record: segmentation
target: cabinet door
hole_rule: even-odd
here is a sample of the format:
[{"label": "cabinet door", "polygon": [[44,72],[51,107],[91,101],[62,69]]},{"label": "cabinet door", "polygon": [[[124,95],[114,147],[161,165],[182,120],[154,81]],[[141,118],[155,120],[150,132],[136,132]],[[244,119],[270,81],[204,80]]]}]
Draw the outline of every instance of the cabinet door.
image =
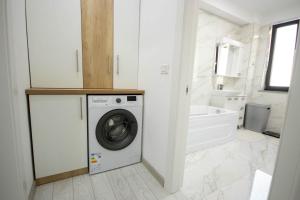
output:
[{"label": "cabinet door", "polygon": [[28,40],[31,80],[32,87],[74,88],[82,88],[83,84],[82,75],[82,63],[81,54],[82,50],[81,33],[81,13],[80,0],[26,0],[27,14],[27,20]]},{"label": "cabinet door", "polygon": [[44,177],[87,167],[87,137],[86,114],[86,97],[77,95],[39,95],[35,96],[30,96],[30,109],[31,117],[32,135],[33,149],[35,168],[36,178]]},{"label": "cabinet door", "polygon": [[226,98],[225,101],[224,108],[225,108],[230,110],[239,111],[240,107],[240,105],[239,98],[234,96],[227,96],[229,97],[224,97]]},{"label": "cabinet door", "polygon": [[138,81],[138,62],[139,40],[139,32],[140,0],[114,0],[114,82],[114,88],[123,88],[136,89]]},{"label": "cabinet door", "polygon": [[113,68],[112,70],[113,62],[113,0],[82,0],[82,21],[83,53],[84,79],[84,88],[113,88]]}]

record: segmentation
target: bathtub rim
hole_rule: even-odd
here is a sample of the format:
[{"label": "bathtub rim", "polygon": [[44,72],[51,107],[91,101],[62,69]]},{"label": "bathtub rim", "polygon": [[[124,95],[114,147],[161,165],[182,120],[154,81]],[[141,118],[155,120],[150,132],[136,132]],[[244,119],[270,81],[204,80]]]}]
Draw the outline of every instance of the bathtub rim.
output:
[{"label": "bathtub rim", "polygon": [[[219,107],[210,106],[200,105],[192,105],[194,106],[190,106],[190,109],[189,118],[200,117],[217,116],[232,114],[237,114],[238,116],[238,111],[231,110]],[[191,113],[193,107],[205,107],[212,108],[212,109],[224,111],[224,112],[219,113],[215,113],[199,114],[191,114]]]}]

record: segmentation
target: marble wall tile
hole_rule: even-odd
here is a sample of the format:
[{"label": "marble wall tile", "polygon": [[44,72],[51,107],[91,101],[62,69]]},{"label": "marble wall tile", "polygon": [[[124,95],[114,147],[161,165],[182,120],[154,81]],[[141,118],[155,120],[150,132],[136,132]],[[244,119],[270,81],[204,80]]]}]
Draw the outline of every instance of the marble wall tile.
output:
[{"label": "marble wall tile", "polygon": [[209,105],[212,93],[216,86],[216,79],[214,76],[214,69],[216,45],[222,38],[227,37],[243,42],[244,46],[241,68],[241,77],[237,79],[235,78],[224,78],[224,89],[243,91],[248,97],[248,101],[265,104],[271,104],[272,108],[267,127],[268,130],[280,133],[284,123],[288,93],[281,93],[261,92],[264,86],[265,76],[268,62],[270,41],[270,26],[261,26],[253,24],[242,26],[237,25],[215,15],[199,10],[198,21],[198,27],[197,40],[194,64],[194,69],[191,94],[191,105]]},{"label": "marble wall tile", "polygon": [[225,37],[228,37],[244,43],[244,52],[242,60],[241,73],[242,74],[240,79],[224,78],[224,89],[231,89],[243,91],[247,88],[247,76],[250,59],[250,55],[252,50],[252,43],[253,27],[252,25],[242,26],[237,25],[215,15],[200,10],[198,17],[198,28],[196,50],[194,65],[193,81],[191,103],[193,105],[209,105],[212,92],[214,89],[216,84],[214,76],[214,69],[216,48],[216,44]]}]

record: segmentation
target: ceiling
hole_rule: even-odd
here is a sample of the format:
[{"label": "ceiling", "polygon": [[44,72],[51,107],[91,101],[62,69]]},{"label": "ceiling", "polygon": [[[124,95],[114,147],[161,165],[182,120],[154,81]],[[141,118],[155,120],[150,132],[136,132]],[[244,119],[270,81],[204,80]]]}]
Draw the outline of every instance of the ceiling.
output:
[{"label": "ceiling", "polygon": [[300,0],[199,0],[199,7],[223,16],[221,17],[226,17],[240,24],[252,23],[267,24],[272,24],[293,19],[300,18]]}]

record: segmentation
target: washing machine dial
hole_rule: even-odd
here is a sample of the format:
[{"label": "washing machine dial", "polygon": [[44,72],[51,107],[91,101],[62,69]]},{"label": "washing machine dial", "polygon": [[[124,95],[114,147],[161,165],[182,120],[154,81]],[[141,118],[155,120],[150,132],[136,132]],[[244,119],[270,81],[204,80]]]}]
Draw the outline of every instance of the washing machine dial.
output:
[{"label": "washing machine dial", "polygon": [[117,103],[121,103],[121,98],[117,98],[116,101]]}]

